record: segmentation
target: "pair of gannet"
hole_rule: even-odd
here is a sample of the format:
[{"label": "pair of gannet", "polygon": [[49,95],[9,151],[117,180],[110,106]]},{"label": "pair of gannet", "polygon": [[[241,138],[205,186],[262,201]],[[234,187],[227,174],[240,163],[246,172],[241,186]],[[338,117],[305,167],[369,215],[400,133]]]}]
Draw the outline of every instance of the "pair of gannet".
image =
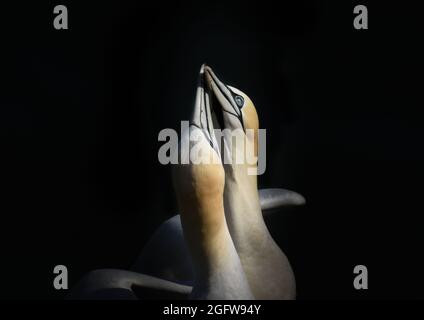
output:
[{"label": "pair of gannet", "polygon": [[[200,72],[200,83],[197,93],[195,107],[190,128],[190,135],[197,135],[196,146],[203,151],[188,165],[179,165],[174,168],[174,182],[180,209],[183,229],[193,262],[195,275],[192,296],[196,298],[239,299],[295,299],[295,282],[293,273],[287,258],[272,238],[263,220],[257,186],[257,176],[248,174],[249,167],[257,166],[246,161],[237,161],[238,147],[244,150],[254,150],[257,157],[259,123],[257,113],[253,103],[248,96],[236,88],[228,86],[218,79],[210,67],[203,65]],[[246,132],[253,129],[254,135],[243,137],[243,145],[234,145],[232,132]],[[222,141],[217,141],[213,128],[225,129]],[[192,139],[187,150],[180,150],[181,156],[190,151]]]},{"label": "pair of gannet", "polygon": [[[214,128],[237,130],[254,129],[255,135],[247,139],[250,150],[258,150],[257,131],[259,127],[257,112],[250,98],[239,90],[224,84],[208,66],[203,65],[200,72],[195,104],[189,134],[197,135],[196,147],[200,148],[199,161],[203,157],[211,157],[215,161],[211,164],[201,164],[178,165],[173,168],[173,179],[181,214],[165,221],[150,240],[133,268],[134,272],[119,270],[96,270],[81,280],[74,290],[72,297],[92,297],[101,292],[107,292],[113,298],[113,293],[119,296],[138,297],[133,291],[142,292],[142,298],[149,298],[149,293],[160,293],[164,297],[187,297],[191,290],[190,297],[200,299],[291,299],[295,297],[295,282],[293,273],[287,258],[271,237],[262,216],[262,211],[289,205],[299,205],[304,203],[303,197],[295,192],[282,189],[268,189],[257,191],[257,175],[247,175],[249,164],[223,163],[222,158],[224,148],[232,158],[237,153],[236,146],[230,143],[231,136],[224,134],[222,150],[213,132]],[[190,151],[181,149],[181,155]]]}]

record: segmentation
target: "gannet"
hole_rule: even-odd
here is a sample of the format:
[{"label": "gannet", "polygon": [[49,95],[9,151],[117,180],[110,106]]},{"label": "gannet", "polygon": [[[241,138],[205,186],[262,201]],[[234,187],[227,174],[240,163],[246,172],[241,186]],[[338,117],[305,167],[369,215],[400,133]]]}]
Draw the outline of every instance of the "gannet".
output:
[{"label": "gannet", "polygon": [[[248,168],[258,164],[249,164],[247,160],[240,164],[235,161],[235,156],[239,151],[240,144],[236,145],[231,143],[232,136],[224,134],[224,144],[223,149],[229,152],[230,163],[224,163],[225,173],[225,186],[224,197],[226,218],[230,232],[249,282],[250,287],[256,299],[295,299],[295,278],[288,259],[272,238],[266,226],[262,215],[257,186],[257,175],[248,175]],[[254,130],[254,135],[246,138],[246,149],[258,151],[258,137],[259,121],[255,106],[249,97],[244,93],[236,88],[223,84],[210,67],[205,66],[205,82],[211,87],[214,94],[213,109],[221,119],[220,124],[231,131],[244,132],[248,129]]]},{"label": "gannet", "polygon": [[[212,116],[210,108],[210,93],[204,86],[204,66],[201,67],[194,109],[189,132],[189,144],[181,144],[180,154],[182,159],[186,155],[190,157],[190,163],[173,165],[173,179],[179,207],[184,235],[190,254],[194,271],[193,289],[190,295],[191,299],[253,299],[245,273],[228,229],[224,208],[224,195],[225,175],[221,160],[218,146],[213,130]],[[197,152],[193,153],[195,147]]]},{"label": "gannet", "polygon": [[[176,215],[162,223],[149,240],[138,257],[131,270],[152,275],[169,280],[188,285],[192,285],[193,275],[193,270],[186,246],[183,237],[180,216]],[[260,208],[259,212],[262,212],[266,221],[267,216],[272,212],[277,212],[277,209],[291,206],[304,205],[305,199],[299,194],[291,190],[273,188],[275,189],[265,189],[259,190],[259,198]],[[244,115],[245,110],[242,105],[241,110],[241,119],[243,122],[236,122],[230,127],[222,124],[223,128],[236,129],[245,126],[244,121],[250,120]],[[251,114],[254,118],[257,113],[252,103],[253,111]],[[220,127],[216,120],[211,126]],[[256,179],[251,180],[251,184],[256,185]],[[231,188],[227,188],[227,193],[231,193]],[[231,181],[231,171],[230,174],[227,178]],[[238,100],[244,102],[243,96]],[[231,97],[236,97],[233,91]],[[218,108],[216,113],[222,113]],[[256,195],[251,201],[256,201]],[[215,105],[219,105],[218,100]],[[229,112],[234,112],[231,108]],[[234,87],[234,91],[238,91]],[[250,101],[246,95],[248,101]]]}]

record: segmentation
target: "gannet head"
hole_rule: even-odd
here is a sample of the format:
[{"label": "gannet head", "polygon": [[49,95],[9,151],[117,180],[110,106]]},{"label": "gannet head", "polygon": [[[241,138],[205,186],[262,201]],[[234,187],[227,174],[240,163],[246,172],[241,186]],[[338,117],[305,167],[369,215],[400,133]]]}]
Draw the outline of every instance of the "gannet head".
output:
[{"label": "gannet head", "polygon": [[[255,159],[258,155],[258,137],[259,121],[256,109],[251,99],[242,91],[234,87],[227,85],[218,78],[215,73],[209,66],[204,66],[205,78],[210,92],[214,123],[215,127],[219,127],[222,131],[224,145],[221,145],[221,158],[224,164],[230,164],[226,167],[234,170],[241,165],[249,167],[254,167],[258,165]],[[227,172],[231,175],[232,171]]]}]

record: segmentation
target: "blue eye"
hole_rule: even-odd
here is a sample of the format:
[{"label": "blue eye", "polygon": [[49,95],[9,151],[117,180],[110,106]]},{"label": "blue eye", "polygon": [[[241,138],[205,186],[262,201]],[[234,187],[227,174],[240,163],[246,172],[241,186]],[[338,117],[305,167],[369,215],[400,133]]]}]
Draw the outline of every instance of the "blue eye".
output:
[{"label": "blue eye", "polygon": [[236,103],[239,108],[243,107],[244,104],[244,100],[242,96],[238,95],[237,94],[234,98],[234,99]]}]

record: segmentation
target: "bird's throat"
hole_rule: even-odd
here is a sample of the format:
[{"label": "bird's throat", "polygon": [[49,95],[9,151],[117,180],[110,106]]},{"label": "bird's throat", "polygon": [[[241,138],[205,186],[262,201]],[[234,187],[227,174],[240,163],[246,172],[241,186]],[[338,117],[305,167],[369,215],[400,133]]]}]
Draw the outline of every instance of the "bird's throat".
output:
[{"label": "bird's throat", "polygon": [[270,237],[269,232],[264,222],[259,200],[259,196],[256,181],[256,177],[251,176],[240,179],[226,179],[224,203],[226,219],[232,238],[237,249],[250,251],[249,247],[256,248]]}]

